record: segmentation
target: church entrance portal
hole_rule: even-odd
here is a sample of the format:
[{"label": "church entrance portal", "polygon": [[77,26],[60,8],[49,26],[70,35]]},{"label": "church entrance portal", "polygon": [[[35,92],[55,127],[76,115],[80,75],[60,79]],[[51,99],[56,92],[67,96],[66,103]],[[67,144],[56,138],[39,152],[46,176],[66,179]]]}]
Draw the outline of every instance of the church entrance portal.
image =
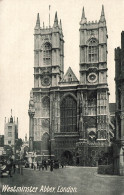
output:
[{"label": "church entrance portal", "polygon": [[64,151],[61,156],[61,159],[64,164],[69,165],[73,165],[73,157],[71,152],[69,151]]}]

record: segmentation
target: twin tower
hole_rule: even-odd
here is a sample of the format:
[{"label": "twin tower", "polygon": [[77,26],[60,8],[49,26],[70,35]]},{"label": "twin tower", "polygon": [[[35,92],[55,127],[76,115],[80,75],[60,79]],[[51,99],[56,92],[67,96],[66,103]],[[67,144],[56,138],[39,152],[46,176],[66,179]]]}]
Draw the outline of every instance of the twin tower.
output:
[{"label": "twin tower", "polygon": [[45,156],[46,159],[50,158],[54,158],[60,161],[66,161],[67,164],[76,164],[92,166],[96,164],[99,156],[104,153],[110,142],[109,129],[109,96],[107,80],[107,30],[104,10],[103,5],[99,22],[88,22],[85,16],[84,7],[82,13],[79,32],[80,32],[80,43],[79,47],[80,53],[79,71],[80,75],[80,79],[78,80],[70,66],[64,75],[64,45],[63,32],[61,20],[59,22],[56,12],[53,26],[48,28],[40,26],[40,18],[38,13],[36,24],[34,31],[34,86],[31,91],[30,95],[29,108],[28,112],[29,116],[29,133],[30,151],[34,151],[38,154]]}]

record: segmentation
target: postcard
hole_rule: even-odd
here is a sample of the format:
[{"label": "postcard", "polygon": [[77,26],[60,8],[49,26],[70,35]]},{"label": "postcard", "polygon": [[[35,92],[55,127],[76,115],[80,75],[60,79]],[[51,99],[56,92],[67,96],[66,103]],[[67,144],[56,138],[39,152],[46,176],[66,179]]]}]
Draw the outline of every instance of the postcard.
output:
[{"label": "postcard", "polygon": [[13,195],[46,194],[95,195],[124,195],[124,188],[123,184],[124,176],[124,101],[124,91],[123,87],[124,79],[123,57],[124,49],[124,1],[122,0],[56,0],[0,0],[0,111],[0,195],[12,194]]}]

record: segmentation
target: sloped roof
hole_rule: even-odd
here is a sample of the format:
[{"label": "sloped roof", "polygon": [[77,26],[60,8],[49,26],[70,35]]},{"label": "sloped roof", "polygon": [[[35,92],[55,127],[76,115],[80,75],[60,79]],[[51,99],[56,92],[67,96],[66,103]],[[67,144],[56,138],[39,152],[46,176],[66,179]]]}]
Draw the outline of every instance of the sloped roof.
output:
[{"label": "sloped roof", "polygon": [[[64,74],[64,78],[60,81],[63,82],[68,82],[66,83],[74,82],[78,82],[78,80],[71,68],[72,67],[69,67],[65,75]],[[69,75],[72,79],[72,81],[69,81]]]}]

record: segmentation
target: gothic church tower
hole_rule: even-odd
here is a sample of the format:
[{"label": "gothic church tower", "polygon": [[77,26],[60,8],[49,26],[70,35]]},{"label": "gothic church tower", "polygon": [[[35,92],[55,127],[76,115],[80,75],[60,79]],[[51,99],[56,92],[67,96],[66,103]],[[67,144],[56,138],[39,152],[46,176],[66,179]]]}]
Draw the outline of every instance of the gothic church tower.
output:
[{"label": "gothic church tower", "polygon": [[[97,142],[101,143],[102,141],[102,145],[104,141],[106,144],[109,140],[108,123],[108,106],[109,96],[107,80],[107,30],[105,16],[104,11],[104,7],[102,6],[101,16],[99,22],[95,21],[96,22],[87,22],[87,20],[85,16],[84,8],[83,7],[82,14],[82,15],[80,23],[80,54],[80,88],[82,88],[81,92],[83,97],[82,102],[83,111],[82,114],[83,118],[83,122],[87,128],[87,132],[84,135],[89,134],[89,138],[93,136],[97,138]],[[84,139],[87,137],[83,137]]]},{"label": "gothic church tower", "polygon": [[64,60],[64,44],[62,28],[61,19],[59,24],[58,20],[57,13],[56,11],[53,27],[45,27],[43,22],[43,26],[41,29],[40,22],[40,18],[38,13],[37,18],[36,25],[34,31],[34,87],[31,92],[30,97],[29,108],[29,112],[28,110],[30,120],[29,129],[29,139],[30,151],[31,151],[35,150],[40,152],[42,149],[42,153],[47,154],[49,153],[49,143],[50,137],[52,134],[50,131],[50,125],[51,121],[50,116],[51,113],[50,108],[50,102],[51,100],[49,95],[53,93],[49,90],[53,88],[51,87],[56,87],[58,86],[58,82],[63,78]]}]

